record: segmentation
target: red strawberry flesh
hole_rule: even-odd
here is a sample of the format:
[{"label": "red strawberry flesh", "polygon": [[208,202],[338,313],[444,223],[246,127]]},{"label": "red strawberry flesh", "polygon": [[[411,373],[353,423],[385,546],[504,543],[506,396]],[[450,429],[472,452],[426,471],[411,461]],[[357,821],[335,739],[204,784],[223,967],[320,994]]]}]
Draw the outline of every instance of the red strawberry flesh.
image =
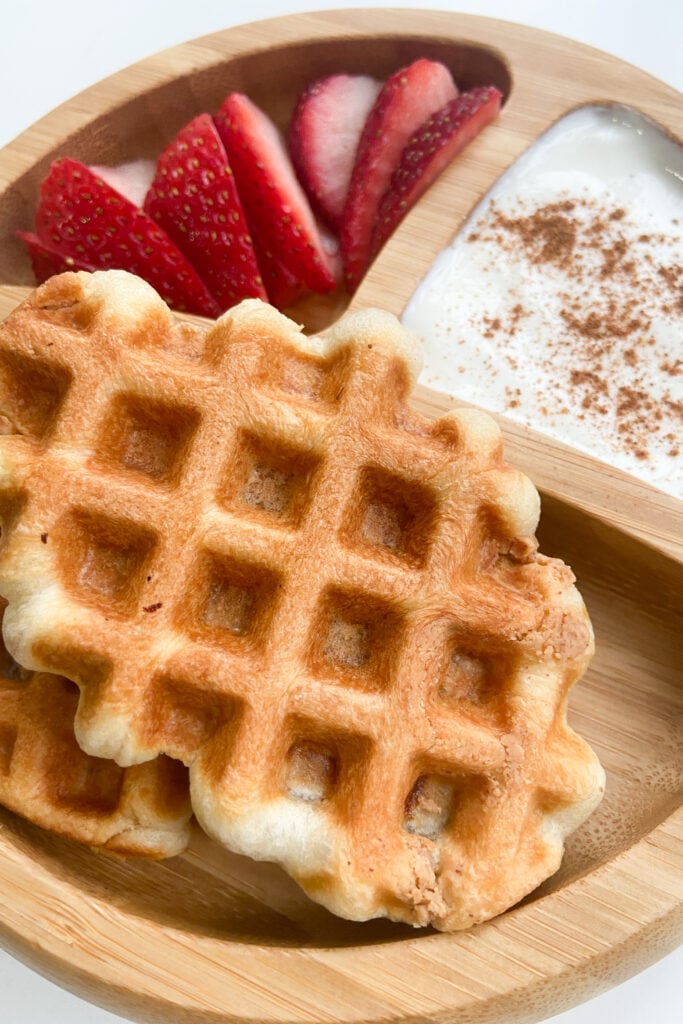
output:
[{"label": "red strawberry flesh", "polygon": [[153,181],[144,202],[144,210],[168,235],[191,263],[224,310],[247,297],[267,298],[244,213],[225,149],[210,114],[200,114],[186,125],[160,156]]},{"label": "red strawberry flesh", "polygon": [[356,154],[364,125],[381,88],[381,83],[367,75],[335,74],[315,81],[305,89],[299,98],[288,131],[289,150],[298,175],[316,212],[332,229],[339,230]]},{"label": "red strawberry flesh", "polygon": [[281,136],[273,122],[247,96],[233,92],[225,100],[216,116],[215,121],[233,171],[268,296],[273,305],[281,309],[288,307],[311,292],[324,293],[335,289],[334,263],[323,242],[309,202],[298,180]]},{"label": "red strawberry flesh", "polygon": [[380,202],[399,160],[403,149],[418,127],[434,113],[457,96],[458,91],[449,71],[443,64],[422,58],[387,79],[367,119],[360,141],[344,210],[340,239],[345,282],[350,292],[355,291],[371,260],[371,240]]},{"label": "red strawberry flesh", "polygon": [[376,254],[393,232],[408,211],[445,168],[480,131],[496,117],[500,109],[502,95],[498,89],[491,86],[475,88],[451,101],[422,125],[407,144],[380,204],[378,216],[373,236],[372,255]]},{"label": "red strawberry flesh", "polygon": [[69,256],[64,256],[60,251],[31,232],[17,231],[16,235],[25,245],[29,254],[35,278],[38,283],[42,283],[54,275],[69,271],[78,271],[83,270],[91,272],[99,268],[84,259],[75,259]]},{"label": "red strawberry flesh", "polygon": [[39,203],[36,215],[36,233],[42,244],[78,265],[87,265],[96,269],[122,269],[138,275],[149,282],[170,306],[178,310],[214,317],[220,314],[220,307],[193,268],[166,234],[150,218],[83,164],[66,156],[53,163],[41,185]]}]

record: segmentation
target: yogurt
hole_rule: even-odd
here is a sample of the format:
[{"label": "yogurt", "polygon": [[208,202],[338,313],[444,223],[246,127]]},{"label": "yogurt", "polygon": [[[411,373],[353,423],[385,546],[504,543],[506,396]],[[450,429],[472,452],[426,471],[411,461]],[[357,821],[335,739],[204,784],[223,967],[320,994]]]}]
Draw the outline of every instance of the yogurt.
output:
[{"label": "yogurt", "polygon": [[402,322],[424,341],[425,363],[421,382],[534,428],[593,455],[677,497],[683,497],[683,149],[656,126],[629,108],[614,105],[585,107],[566,115],[505,173],[472,214],[451,245],[440,254],[406,307]]}]

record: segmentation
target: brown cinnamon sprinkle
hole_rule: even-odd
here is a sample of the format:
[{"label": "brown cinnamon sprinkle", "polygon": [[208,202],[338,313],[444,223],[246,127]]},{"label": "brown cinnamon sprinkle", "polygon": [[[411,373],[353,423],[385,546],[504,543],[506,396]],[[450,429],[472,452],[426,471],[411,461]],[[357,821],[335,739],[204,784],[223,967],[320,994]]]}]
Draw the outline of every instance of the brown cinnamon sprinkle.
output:
[{"label": "brown cinnamon sprinkle", "polygon": [[577,229],[570,216],[575,208],[574,202],[568,200],[548,205],[530,215],[517,218],[508,218],[497,209],[493,225],[516,235],[526,247],[526,251],[532,262],[550,262],[565,266],[571,258],[576,244]]},{"label": "brown cinnamon sprinkle", "polygon": [[[683,254],[670,235],[635,231],[627,209],[589,195],[550,202],[529,212],[527,207],[517,216],[504,211],[492,200],[486,221],[481,221],[466,240],[492,243],[518,265],[561,272],[566,282],[565,291],[559,293],[561,326],[555,338],[545,338],[551,354],[532,353],[529,358],[544,359],[548,375],[557,380],[558,389],[567,388],[566,406],[577,419],[590,418],[617,433],[624,448],[640,461],[650,457],[655,439],[667,442],[666,455],[679,456],[681,438],[666,430],[665,415],[683,422],[683,409],[665,383],[683,373],[683,360],[673,352],[659,363],[663,382],[652,395],[653,379],[641,354],[657,344],[652,322],[683,314]],[[536,310],[516,301],[511,315],[481,316],[481,335],[496,345],[502,359],[512,366],[512,358],[506,354],[506,338],[513,338],[523,318],[534,315]],[[520,389],[507,388],[507,408],[515,409],[523,402]]]}]

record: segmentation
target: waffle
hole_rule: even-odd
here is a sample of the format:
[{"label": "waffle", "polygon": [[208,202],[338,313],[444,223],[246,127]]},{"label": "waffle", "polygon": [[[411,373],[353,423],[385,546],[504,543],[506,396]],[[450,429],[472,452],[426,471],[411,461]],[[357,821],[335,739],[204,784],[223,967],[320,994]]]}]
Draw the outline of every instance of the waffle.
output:
[{"label": "waffle", "polygon": [[526,477],[504,464],[499,429],[485,413],[459,409],[431,423],[406,404],[421,365],[417,342],[389,315],[371,309],[347,316],[323,336],[306,338],[293,323],[259,300],[246,300],[211,326],[180,325],[149,286],[121,272],[61,275],[41,286],[0,328],[0,410],[22,436],[0,437],[0,501],[7,538],[0,559],[0,590],[10,602],[4,622],[7,645],[22,665],[67,676],[82,690],[75,730],[84,750],[128,766],[165,753],[189,765],[193,808],[205,830],[234,851],[281,864],[313,898],[341,916],[359,920],[380,916],[445,930],[464,928],[512,906],[558,867],[566,837],[600,800],[604,775],[593,753],[565,724],[566,693],[588,664],[593,645],[591,624],[569,568],[537,552],[538,494]]},{"label": "waffle", "polygon": [[46,830],[109,852],[160,859],[179,855],[188,845],[190,812],[186,768],[163,756],[149,763],[124,769],[110,761],[86,755],[75,741],[73,726],[78,700],[78,687],[63,677],[20,669],[0,640],[0,804]]}]

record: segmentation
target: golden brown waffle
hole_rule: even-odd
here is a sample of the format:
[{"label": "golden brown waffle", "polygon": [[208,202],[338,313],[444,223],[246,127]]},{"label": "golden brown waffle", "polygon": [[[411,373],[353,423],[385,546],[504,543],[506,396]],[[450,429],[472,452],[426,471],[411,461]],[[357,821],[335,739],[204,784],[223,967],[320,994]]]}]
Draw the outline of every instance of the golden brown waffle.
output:
[{"label": "golden brown waffle", "polygon": [[564,838],[599,800],[604,778],[593,752],[565,725],[566,691],[585,669],[593,647],[590,623],[568,567],[537,553],[538,494],[526,477],[504,464],[498,428],[486,414],[458,410],[432,423],[409,410],[406,401],[421,364],[416,342],[390,316],[371,310],[349,316],[323,337],[307,338],[285,317],[256,300],[247,301],[207,328],[180,326],[149,287],[119,272],[59,276],[41,287],[0,329],[0,410],[24,436],[0,438],[0,493],[7,539],[0,563],[0,589],[10,602],[4,626],[8,645],[21,664],[69,676],[83,691],[75,728],[85,750],[130,765],[164,752],[190,765],[193,807],[204,828],[234,850],[281,863],[315,899],[350,919],[380,916],[445,929],[468,927],[510,906],[558,868]]},{"label": "golden brown waffle", "polygon": [[0,804],[50,832],[111,852],[160,859],[174,856],[185,850],[190,838],[189,820],[191,813],[186,769],[181,764],[163,756],[148,763],[124,769],[109,760],[92,757],[82,752],[75,739],[73,725],[78,702],[78,689],[74,683],[60,676],[20,669],[0,639]]}]

